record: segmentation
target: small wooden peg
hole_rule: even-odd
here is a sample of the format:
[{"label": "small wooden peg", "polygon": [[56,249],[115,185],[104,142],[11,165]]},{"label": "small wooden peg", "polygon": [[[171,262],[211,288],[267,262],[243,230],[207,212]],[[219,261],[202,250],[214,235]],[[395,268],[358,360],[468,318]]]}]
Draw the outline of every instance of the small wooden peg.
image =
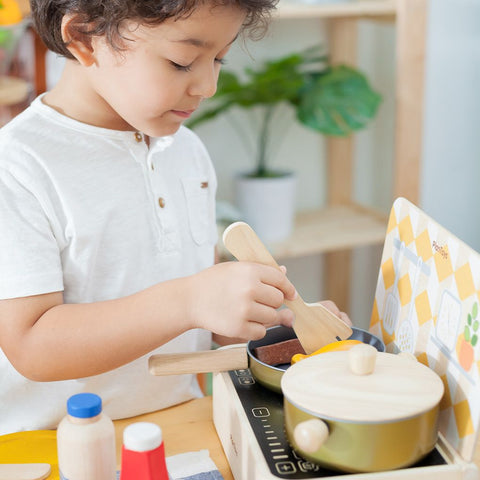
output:
[{"label": "small wooden peg", "polygon": [[349,365],[351,372],[357,375],[369,375],[374,371],[375,367],[377,353],[377,349],[371,345],[367,344],[359,344],[351,348],[348,353],[348,359]]}]

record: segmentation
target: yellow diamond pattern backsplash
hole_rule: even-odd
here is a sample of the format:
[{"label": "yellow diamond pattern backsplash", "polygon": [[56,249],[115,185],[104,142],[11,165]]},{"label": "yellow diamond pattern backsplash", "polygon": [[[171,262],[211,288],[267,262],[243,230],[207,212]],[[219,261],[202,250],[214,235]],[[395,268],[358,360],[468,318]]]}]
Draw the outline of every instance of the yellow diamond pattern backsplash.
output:
[{"label": "yellow diamond pattern backsplash", "polygon": [[479,429],[480,417],[480,301],[480,255],[465,244],[405,199],[399,198],[393,204],[389,220],[369,330],[383,339],[389,352],[406,351],[415,354],[418,360],[432,368],[441,378],[445,386],[445,394],[441,403],[440,430],[449,442],[466,461],[472,461]]}]

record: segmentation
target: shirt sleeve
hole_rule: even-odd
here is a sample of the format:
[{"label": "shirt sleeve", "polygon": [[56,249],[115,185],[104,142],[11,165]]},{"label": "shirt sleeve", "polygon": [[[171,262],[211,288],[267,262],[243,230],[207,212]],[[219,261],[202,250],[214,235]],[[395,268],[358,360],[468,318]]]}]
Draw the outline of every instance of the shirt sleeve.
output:
[{"label": "shirt sleeve", "polygon": [[0,299],[16,298],[63,290],[63,279],[60,252],[48,218],[37,197],[8,170],[0,169]]}]

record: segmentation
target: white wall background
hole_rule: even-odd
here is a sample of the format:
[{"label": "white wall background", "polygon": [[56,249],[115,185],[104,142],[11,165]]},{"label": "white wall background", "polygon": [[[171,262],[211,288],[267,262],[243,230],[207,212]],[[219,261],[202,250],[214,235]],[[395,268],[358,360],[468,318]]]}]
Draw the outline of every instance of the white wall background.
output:
[{"label": "white wall background", "polygon": [[480,251],[480,214],[479,209],[480,163],[480,2],[476,0],[432,0],[429,23],[424,132],[424,152],[422,176],[421,204],[425,211],[477,251]]}]

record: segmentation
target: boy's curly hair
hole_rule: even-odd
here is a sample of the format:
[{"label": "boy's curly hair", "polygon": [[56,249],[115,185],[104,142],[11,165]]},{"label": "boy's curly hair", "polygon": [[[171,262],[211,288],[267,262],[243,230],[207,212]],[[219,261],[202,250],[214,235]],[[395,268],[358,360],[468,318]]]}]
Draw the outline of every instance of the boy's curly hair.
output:
[{"label": "boy's curly hair", "polygon": [[35,28],[40,37],[48,48],[59,55],[72,59],[73,57],[62,38],[61,29],[62,20],[65,14],[73,14],[75,18],[74,27],[78,34],[85,37],[100,36],[104,35],[111,46],[120,51],[123,47],[121,29],[122,22],[126,20],[136,20],[145,25],[157,25],[169,18],[184,18],[189,16],[197,6],[208,2],[212,7],[219,6],[234,6],[244,10],[247,14],[243,27],[243,31],[248,31],[250,37],[261,37],[266,29],[271,12],[279,0],[30,0],[31,12]]}]

